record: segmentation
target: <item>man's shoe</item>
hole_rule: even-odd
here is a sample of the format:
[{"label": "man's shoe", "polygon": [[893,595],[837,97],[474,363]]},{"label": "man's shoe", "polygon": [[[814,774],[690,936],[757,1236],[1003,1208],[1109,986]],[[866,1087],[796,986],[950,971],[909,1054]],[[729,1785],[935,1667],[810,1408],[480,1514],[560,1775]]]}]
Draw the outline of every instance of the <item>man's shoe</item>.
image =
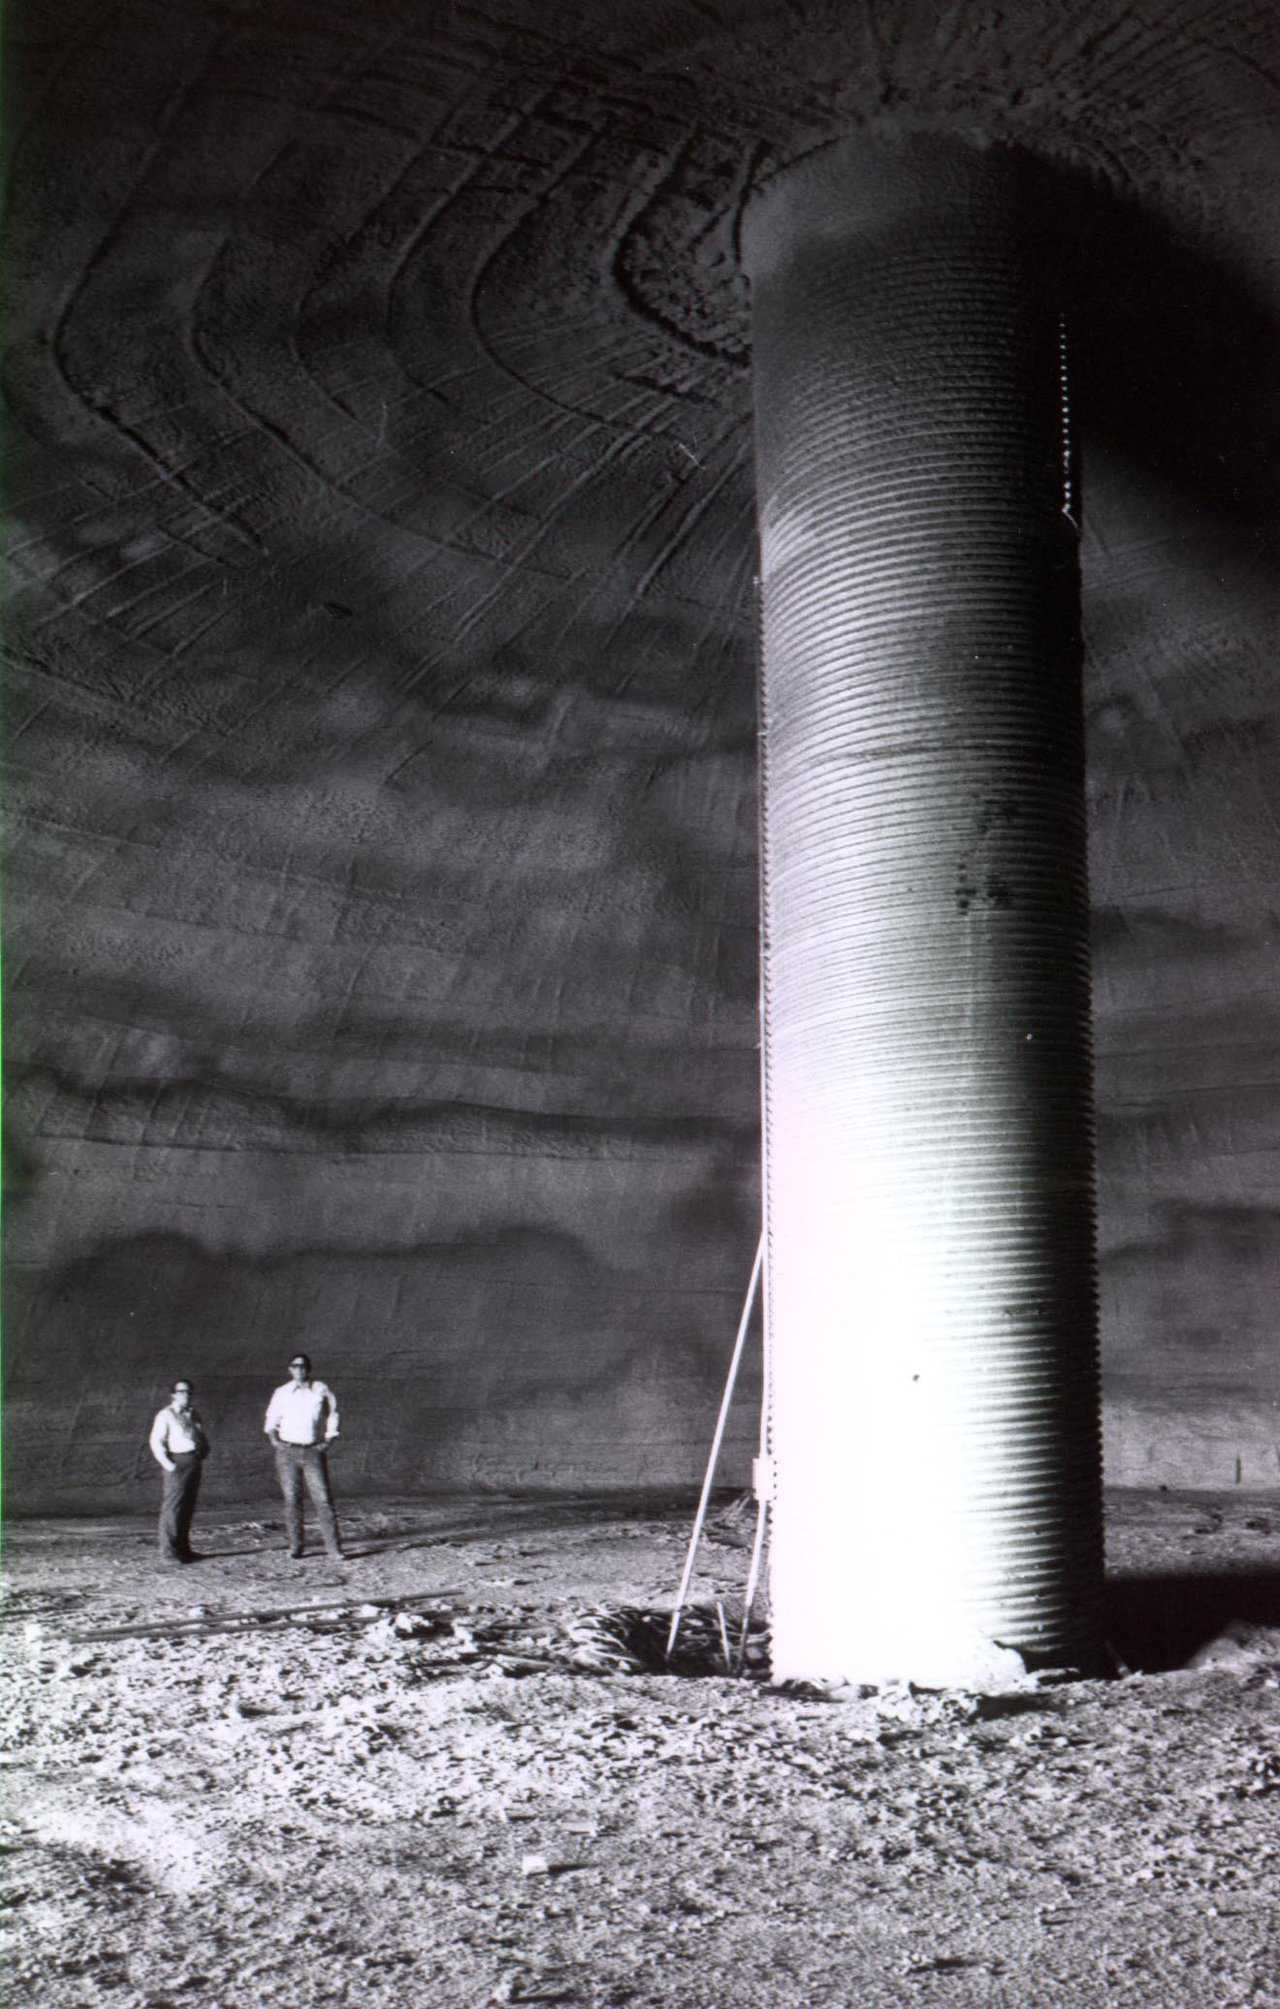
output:
[{"label": "man's shoe", "polygon": [[192,1550],[186,1550],[181,1553],[178,1559],[185,1564],[196,1563],[205,1559],[205,1553]]},{"label": "man's shoe", "polygon": [[293,1547],[288,1550],[288,1554],[291,1559],[303,1559],[305,1552],[301,1547]]}]

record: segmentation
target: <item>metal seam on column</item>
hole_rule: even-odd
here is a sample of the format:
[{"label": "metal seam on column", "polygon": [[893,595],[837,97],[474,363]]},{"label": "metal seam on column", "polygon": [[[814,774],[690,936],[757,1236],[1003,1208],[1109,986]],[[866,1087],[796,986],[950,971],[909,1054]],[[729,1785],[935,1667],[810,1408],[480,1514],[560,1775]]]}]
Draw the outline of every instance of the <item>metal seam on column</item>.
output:
[{"label": "metal seam on column", "polygon": [[[770,746],[767,687],[764,672],[763,612],[759,582],[764,563],[757,544],[757,573],[755,597],[758,800],[758,936],[761,1127],[761,1236],[763,1252],[760,1292],[762,1341],[760,1450],[771,1458],[774,1439],[775,1372],[773,1355],[772,1248],[772,1213],[769,1190],[770,1147],[771,964],[769,946],[767,891],[770,873],[769,812],[770,792]],[[760,1500],[759,1511],[767,1516],[772,1503],[771,1491]]]}]

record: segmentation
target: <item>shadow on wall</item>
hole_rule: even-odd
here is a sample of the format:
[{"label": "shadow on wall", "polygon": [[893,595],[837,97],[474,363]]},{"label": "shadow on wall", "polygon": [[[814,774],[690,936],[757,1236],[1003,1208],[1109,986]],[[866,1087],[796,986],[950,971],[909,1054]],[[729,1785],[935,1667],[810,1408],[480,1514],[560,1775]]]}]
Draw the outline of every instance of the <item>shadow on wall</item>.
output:
[{"label": "shadow on wall", "polygon": [[[214,1446],[205,1485],[211,1500],[253,1497],[272,1483],[261,1430],[264,1407],[292,1349],[304,1343],[345,1413],[339,1482],[346,1493],[499,1488],[663,1487],[696,1484],[705,1458],[738,1309],[738,1279],[727,1291],[671,1294],[639,1275],[610,1270],[567,1234],[511,1227],[476,1239],[362,1252],[302,1249],[265,1259],[209,1252],[181,1235],[141,1235],[96,1248],[64,1267],[9,1278],[8,1506],[26,1512],[126,1507],[150,1497],[155,1476],[145,1436],[176,1372],[190,1373]],[[747,1375],[722,1478],[741,1484],[753,1446],[756,1391]]]},{"label": "shadow on wall", "polygon": [[1094,443],[1127,464],[1144,486],[1187,500],[1201,524],[1230,538],[1240,556],[1257,559],[1277,549],[1280,451],[1280,397],[1274,367],[1280,332],[1276,308],[1239,269],[1208,244],[1180,234],[1149,208],[1075,175],[1059,179],[1072,239],[1065,275],[1076,417],[1088,451]]}]

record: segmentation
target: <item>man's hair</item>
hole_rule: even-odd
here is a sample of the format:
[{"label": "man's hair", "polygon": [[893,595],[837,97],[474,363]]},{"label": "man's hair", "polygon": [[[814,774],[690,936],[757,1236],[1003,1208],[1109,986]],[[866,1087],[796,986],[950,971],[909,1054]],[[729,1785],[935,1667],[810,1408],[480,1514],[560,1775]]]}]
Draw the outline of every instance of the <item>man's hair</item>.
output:
[{"label": "man's hair", "polygon": [[297,1349],[291,1356],[290,1363],[291,1367],[295,1361],[302,1363],[309,1372],[312,1364],[309,1355]]},{"label": "man's hair", "polygon": [[180,1388],[185,1389],[191,1393],[193,1389],[193,1383],[189,1377],[179,1377],[171,1384],[171,1392],[177,1392]]}]

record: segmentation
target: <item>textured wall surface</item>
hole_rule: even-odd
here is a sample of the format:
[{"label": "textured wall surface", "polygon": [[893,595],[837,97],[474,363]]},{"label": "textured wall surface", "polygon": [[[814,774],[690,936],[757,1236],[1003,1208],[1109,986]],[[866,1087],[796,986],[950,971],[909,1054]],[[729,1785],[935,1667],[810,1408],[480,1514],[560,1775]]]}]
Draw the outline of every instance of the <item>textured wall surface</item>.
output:
[{"label": "textured wall surface", "polygon": [[[191,1371],[221,1450],[209,1481],[232,1493],[265,1484],[258,1413],[291,1348],[305,1342],[349,1406],[348,1487],[690,1481],[700,1470],[757,1230],[755,658],[749,340],[736,225],[749,188],[854,123],[918,124],[1019,142],[1049,162],[1079,243],[1074,323],[1082,439],[1107,1445],[1113,1479],[1280,1484],[1280,1041],[1275,626],[1278,33],[1270,6],[983,5],[369,0],[358,9],[317,0],[17,0],[7,13],[8,181],[8,1430],[11,1503],[121,1504],[151,1489],[144,1429],[174,1369]],[[755,1432],[748,1387],[733,1430],[733,1477]]]}]

